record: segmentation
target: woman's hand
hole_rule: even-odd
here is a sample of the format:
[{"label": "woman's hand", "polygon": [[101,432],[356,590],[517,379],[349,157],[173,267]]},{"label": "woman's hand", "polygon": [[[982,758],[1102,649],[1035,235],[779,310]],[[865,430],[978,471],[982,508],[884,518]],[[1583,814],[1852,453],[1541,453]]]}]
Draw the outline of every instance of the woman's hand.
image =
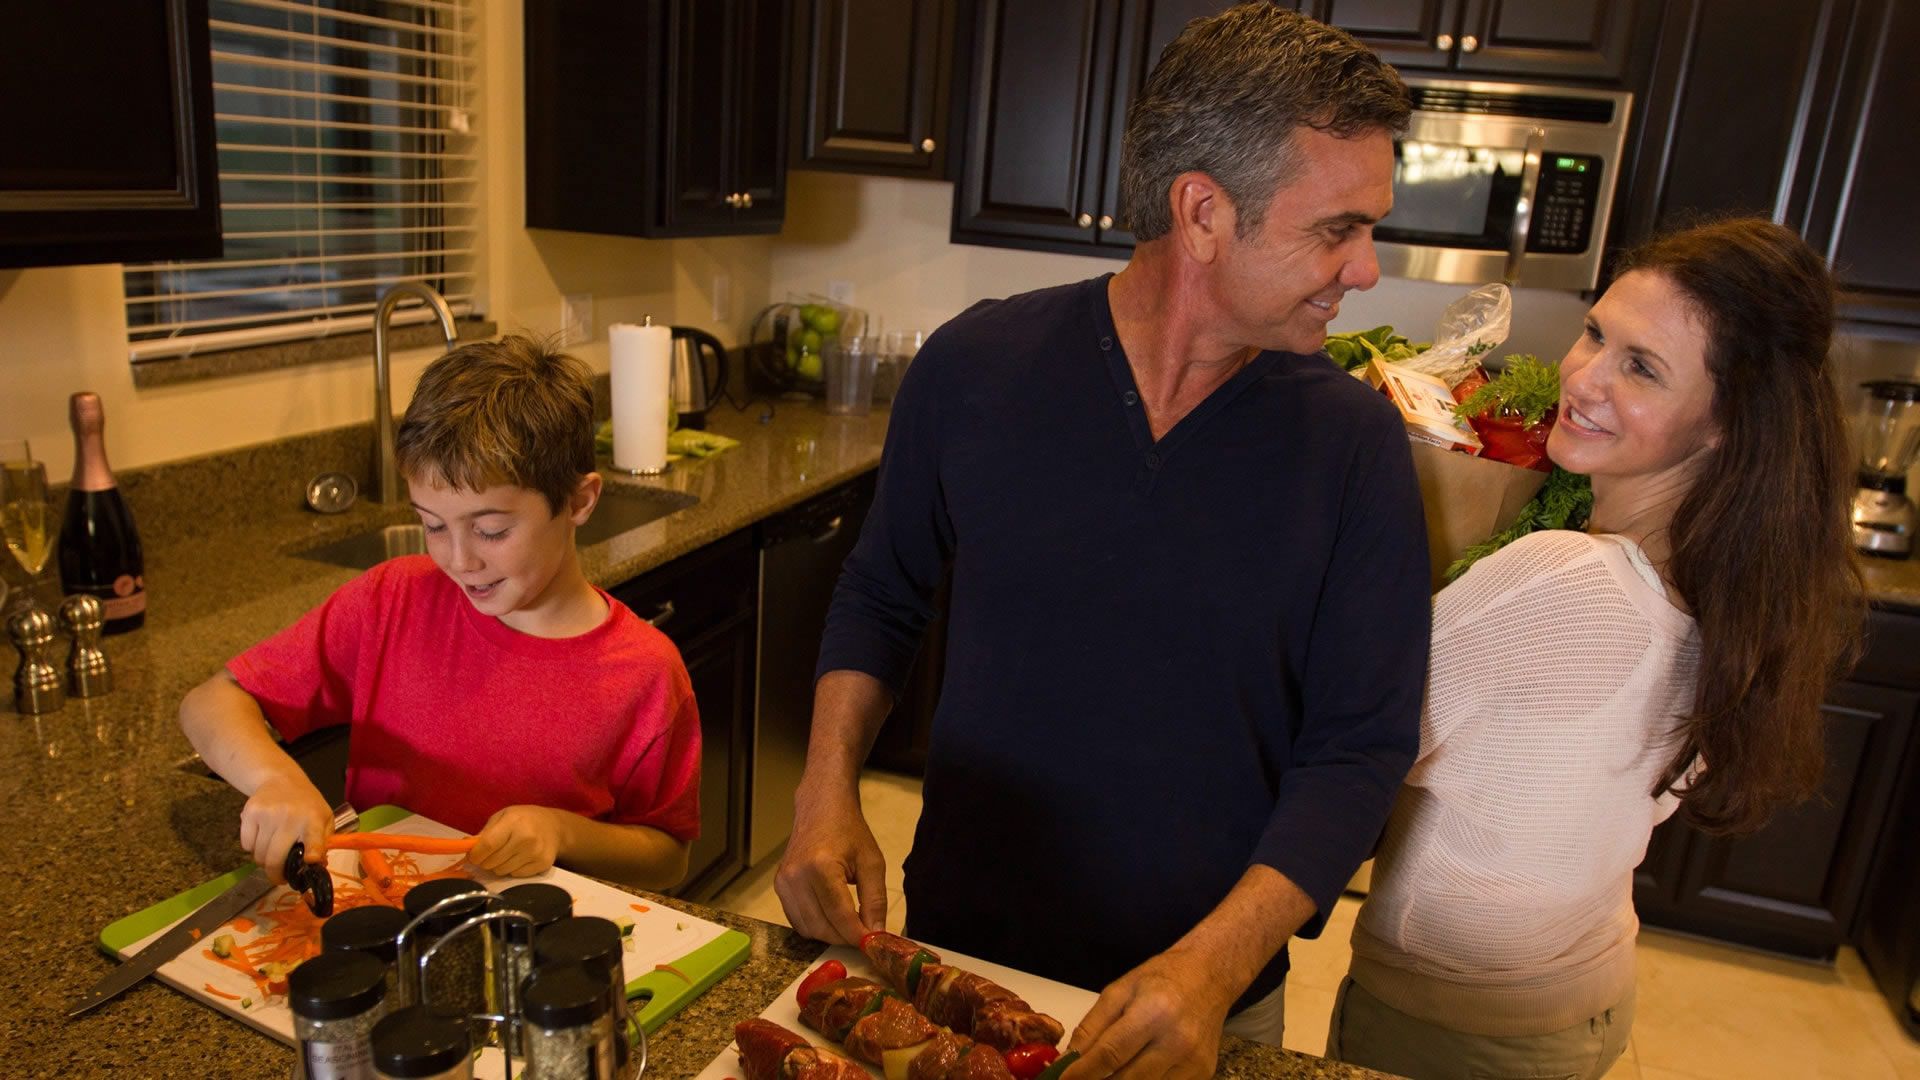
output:
[{"label": "woman's hand", "polygon": [[256,788],[243,807],[240,826],[240,844],[274,884],[285,884],[283,865],[288,851],[296,841],[304,843],[307,863],[322,863],[326,857],[326,843],[332,832],[333,813],[325,799],[307,777],[296,769],[291,775],[271,775]]},{"label": "woman's hand", "polygon": [[516,805],[503,808],[492,816],[477,836],[475,844],[466,861],[483,870],[504,876],[524,877],[538,875],[553,867],[560,851],[565,821],[561,811],[530,805]]}]

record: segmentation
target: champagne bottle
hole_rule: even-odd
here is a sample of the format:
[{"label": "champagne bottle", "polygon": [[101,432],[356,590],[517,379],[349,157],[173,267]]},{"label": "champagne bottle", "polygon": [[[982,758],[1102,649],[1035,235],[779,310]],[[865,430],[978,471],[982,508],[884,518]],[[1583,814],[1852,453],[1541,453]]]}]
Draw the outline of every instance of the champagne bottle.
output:
[{"label": "champagne bottle", "polygon": [[143,625],[147,603],[143,573],[143,550],[131,514],[107,464],[103,438],[104,410],[97,394],[82,391],[70,397],[70,420],[76,442],[74,471],[58,546],[60,571],[65,592],[92,594],[102,602],[105,618],[103,633],[118,634]]}]

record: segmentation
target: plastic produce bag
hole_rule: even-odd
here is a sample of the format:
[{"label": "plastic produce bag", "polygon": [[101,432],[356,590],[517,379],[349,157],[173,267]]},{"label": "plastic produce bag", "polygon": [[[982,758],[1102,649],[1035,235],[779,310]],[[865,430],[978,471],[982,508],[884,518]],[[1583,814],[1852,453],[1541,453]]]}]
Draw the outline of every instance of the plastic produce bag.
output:
[{"label": "plastic produce bag", "polygon": [[1504,283],[1490,283],[1476,288],[1451,304],[1446,308],[1437,327],[1432,347],[1410,358],[1395,361],[1406,368],[1439,378],[1451,386],[1456,385],[1478,368],[1481,356],[1497,347],[1506,340],[1511,326],[1512,302],[1510,290]]}]

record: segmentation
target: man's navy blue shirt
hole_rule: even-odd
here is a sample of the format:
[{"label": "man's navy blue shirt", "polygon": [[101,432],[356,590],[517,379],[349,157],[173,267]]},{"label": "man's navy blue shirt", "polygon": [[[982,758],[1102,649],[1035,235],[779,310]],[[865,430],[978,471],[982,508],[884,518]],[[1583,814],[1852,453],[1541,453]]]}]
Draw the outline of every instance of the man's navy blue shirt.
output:
[{"label": "man's navy blue shirt", "polygon": [[[859,670],[900,688],[919,644],[944,568],[953,571],[949,639],[918,828],[904,878],[910,936],[1095,990],[1175,942],[1208,914],[1255,862],[1278,869],[1319,907],[1303,933],[1312,937],[1379,832],[1415,752],[1429,638],[1428,557],[1419,495],[1403,423],[1388,400],[1320,356],[1262,352],[1156,442],[1112,321],[1106,277],[977,305],[934,333],[911,367],[893,407],[873,510],[836,586],[818,670]],[[1283,950],[1241,998],[1242,1006],[1274,988],[1287,971]]]}]

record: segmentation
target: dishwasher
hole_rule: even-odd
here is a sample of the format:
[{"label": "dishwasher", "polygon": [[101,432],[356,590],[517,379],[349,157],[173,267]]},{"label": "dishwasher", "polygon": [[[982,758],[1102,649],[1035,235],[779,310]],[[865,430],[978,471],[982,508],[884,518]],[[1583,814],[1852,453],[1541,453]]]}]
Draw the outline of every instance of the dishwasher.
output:
[{"label": "dishwasher", "polygon": [[814,677],[826,617],[843,562],[855,544],[873,498],[877,474],[871,472],[763,521],[757,527],[759,581],[755,703],[749,785],[748,862],[755,865],[779,849],[790,834],[793,821],[793,795],[803,771],[812,712]]}]

